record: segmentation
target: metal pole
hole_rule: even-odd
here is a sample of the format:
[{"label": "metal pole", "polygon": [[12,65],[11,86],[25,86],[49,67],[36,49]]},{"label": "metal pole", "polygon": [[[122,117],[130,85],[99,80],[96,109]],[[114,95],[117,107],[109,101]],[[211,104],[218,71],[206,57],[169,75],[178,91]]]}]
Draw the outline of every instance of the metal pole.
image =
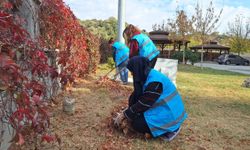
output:
[{"label": "metal pole", "polygon": [[125,28],[125,0],[119,0],[118,5],[118,38],[117,38],[119,42],[120,42],[124,43],[124,39],[122,33],[123,35],[123,31]]},{"label": "metal pole", "polygon": [[[204,53],[203,52],[204,51],[203,44],[202,44],[202,51],[201,51],[201,63],[200,64],[201,69],[203,69],[203,60],[205,59],[203,58],[204,57]],[[202,42],[203,43],[203,42]]]}]

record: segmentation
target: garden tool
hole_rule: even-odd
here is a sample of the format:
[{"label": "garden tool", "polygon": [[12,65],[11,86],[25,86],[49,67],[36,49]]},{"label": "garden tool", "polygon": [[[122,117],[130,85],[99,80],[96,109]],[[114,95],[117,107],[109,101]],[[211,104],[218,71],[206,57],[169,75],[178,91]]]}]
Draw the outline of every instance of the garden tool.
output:
[{"label": "garden tool", "polygon": [[125,69],[127,68],[125,67],[124,67],[113,76],[112,80],[115,80],[120,73],[121,72]]},{"label": "garden tool", "polygon": [[116,67],[112,68],[109,72],[104,75],[105,76],[100,77],[100,79],[103,79],[107,77]]}]

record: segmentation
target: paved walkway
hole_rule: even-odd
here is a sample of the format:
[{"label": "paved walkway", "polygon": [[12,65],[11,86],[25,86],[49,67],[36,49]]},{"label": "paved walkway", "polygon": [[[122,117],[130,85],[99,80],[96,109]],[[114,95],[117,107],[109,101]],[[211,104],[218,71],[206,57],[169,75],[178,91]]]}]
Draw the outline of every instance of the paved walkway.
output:
[{"label": "paved walkway", "polygon": [[[234,72],[245,74],[250,75],[250,66],[246,66],[234,65],[219,65],[218,63],[212,62],[205,62],[202,64],[204,68],[205,67],[219,70],[224,70]],[[194,66],[199,66],[200,68],[201,64],[202,63],[195,63]]]}]

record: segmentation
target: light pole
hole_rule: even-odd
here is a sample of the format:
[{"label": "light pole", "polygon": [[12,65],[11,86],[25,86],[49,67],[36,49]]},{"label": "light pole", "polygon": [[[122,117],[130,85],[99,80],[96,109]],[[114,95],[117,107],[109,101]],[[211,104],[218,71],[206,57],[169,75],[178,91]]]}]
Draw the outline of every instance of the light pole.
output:
[{"label": "light pole", "polygon": [[123,31],[125,28],[125,0],[118,0],[118,36],[117,40],[120,42],[124,43],[123,32]]}]

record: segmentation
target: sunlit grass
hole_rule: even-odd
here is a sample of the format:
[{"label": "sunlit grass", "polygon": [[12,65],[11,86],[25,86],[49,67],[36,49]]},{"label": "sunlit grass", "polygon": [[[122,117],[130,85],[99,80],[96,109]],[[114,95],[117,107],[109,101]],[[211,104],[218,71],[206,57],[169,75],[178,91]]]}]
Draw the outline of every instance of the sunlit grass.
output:
[{"label": "sunlit grass", "polygon": [[249,102],[249,99],[250,93],[249,89],[242,87],[241,85],[243,82],[247,77],[246,75],[224,71],[219,71],[211,69],[204,68],[202,69],[198,67],[188,66],[179,65],[178,71],[177,82],[179,90],[186,96],[192,96],[196,95],[197,97],[193,97],[195,101],[198,96],[199,97],[207,99],[208,98],[213,98],[213,97],[222,101],[232,100],[237,102],[242,101]]}]

